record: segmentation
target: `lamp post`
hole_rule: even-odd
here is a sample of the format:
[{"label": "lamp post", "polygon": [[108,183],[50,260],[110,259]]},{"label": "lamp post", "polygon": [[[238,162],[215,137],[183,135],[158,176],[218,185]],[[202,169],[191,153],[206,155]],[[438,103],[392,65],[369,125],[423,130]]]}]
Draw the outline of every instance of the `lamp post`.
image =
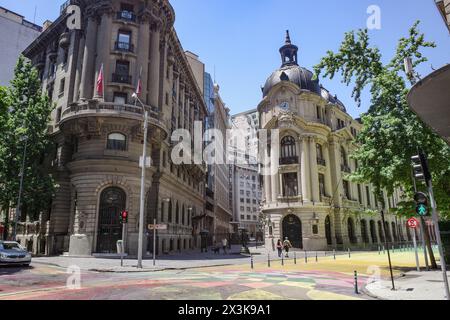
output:
[{"label": "lamp post", "polygon": [[138,240],[138,263],[137,268],[141,269],[143,268],[142,264],[143,248],[144,226],[144,220],[145,198],[145,187],[146,171],[147,149],[148,125],[148,112],[136,93],[133,93],[132,97],[141,104],[144,112],[144,137],[142,159],[141,181],[140,202],[139,229]]},{"label": "lamp post", "polygon": [[13,241],[16,241],[17,229],[17,225],[19,220],[19,216],[21,213],[21,204],[23,189],[23,184],[25,167],[26,153],[27,153],[28,137],[26,136],[25,135],[22,139],[25,143],[22,162],[20,174],[20,182],[18,198],[16,210],[14,218],[13,238]]}]

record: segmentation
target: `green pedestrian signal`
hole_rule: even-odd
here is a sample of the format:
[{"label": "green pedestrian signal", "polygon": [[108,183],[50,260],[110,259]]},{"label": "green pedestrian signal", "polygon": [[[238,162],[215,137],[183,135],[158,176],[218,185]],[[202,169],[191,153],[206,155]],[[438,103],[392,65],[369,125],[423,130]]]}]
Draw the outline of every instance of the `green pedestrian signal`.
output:
[{"label": "green pedestrian signal", "polygon": [[428,212],[428,209],[426,205],[424,204],[418,204],[416,208],[416,211],[418,215],[423,216],[427,216]]}]

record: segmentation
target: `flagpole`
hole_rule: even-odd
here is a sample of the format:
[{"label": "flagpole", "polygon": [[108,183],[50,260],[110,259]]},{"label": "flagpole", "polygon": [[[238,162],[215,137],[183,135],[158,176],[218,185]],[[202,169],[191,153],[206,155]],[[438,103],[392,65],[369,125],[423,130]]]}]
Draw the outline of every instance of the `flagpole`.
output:
[{"label": "flagpole", "polygon": [[106,102],[105,97],[105,84],[106,84],[104,72],[104,64],[102,63],[101,71],[102,73],[103,82],[102,89],[103,100],[104,104]]}]

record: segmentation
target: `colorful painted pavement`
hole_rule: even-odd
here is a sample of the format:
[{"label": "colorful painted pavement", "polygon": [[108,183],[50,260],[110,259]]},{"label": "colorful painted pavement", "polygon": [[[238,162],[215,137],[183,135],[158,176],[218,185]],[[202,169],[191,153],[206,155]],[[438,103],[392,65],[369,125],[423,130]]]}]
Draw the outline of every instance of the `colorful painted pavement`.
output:
[{"label": "colorful painted pavement", "polygon": [[[368,299],[367,296],[354,294],[353,276],[344,273],[316,271],[296,271],[282,272],[268,269],[255,272],[234,270],[168,271],[148,273],[112,274],[85,272],[81,273],[81,289],[71,290],[65,286],[68,276],[63,269],[48,267],[36,266],[35,268],[11,273],[0,273],[0,299],[28,299],[61,300],[67,299],[76,300],[108,299],[155,300],[280,300],[286,299],[301,300],[324,300],[328,299],[341,300]],[[359,278],[359,287],[365,285],[366,278]]]}]

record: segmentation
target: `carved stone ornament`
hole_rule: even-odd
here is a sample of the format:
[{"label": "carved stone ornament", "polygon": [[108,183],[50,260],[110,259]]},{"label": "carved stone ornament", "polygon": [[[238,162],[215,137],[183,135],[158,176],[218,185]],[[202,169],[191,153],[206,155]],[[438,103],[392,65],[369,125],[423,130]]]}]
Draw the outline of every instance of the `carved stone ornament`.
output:
[{"label": "carved stone ornament", "polygon": [[278,118],[278,127],[283,129],[296,127],[295,126],[295,119],[293,113],[289,111],[281,111]]}]

